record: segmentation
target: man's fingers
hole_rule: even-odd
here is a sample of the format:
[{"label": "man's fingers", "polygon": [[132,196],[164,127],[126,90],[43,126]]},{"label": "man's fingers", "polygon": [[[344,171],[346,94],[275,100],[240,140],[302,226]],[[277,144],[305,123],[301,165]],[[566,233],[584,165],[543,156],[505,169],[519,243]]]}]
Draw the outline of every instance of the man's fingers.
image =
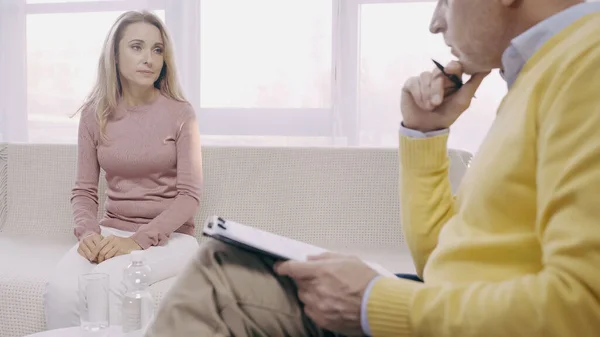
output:
[{"label": "man's fingers", "polygon": [[431,87],[431,83],[433,79],[433,74],[430,72],[423,72],[419,77],[419,84],[421,95],[421,101],[417,103],[422,109],[431,110],[433,109],[433,105],[431,104],[432,94]]},{"label": "man's fingers", "polygon": [[[464,73],[463,67],[461,63],[457,61],[451,61],[444,67],[445,71],[444,72],[448,75],[454,75],[458,77],[458,78],[462,78]],[[447,88],[454,87],[457,85],[446,76],[442,74],[441,77],[443,78],[443,82],[442,84],[443,88]],[[445,95],[446,97],[448,93],[444,93],[442,90],[443,93],[442,100]]]},{"label": "man's fingers", "polygon": [[420,82],[418,77],[413,77],[408,79],[403,88],[403,90],[412,100],[417,106],[417,107],[421,108],[422,103],[418,102],[422,102],[422,98],[420,86]]},{"label": "man's fingers", "polygon": [[471,77],[452,98],[452,104],[454,107],[453,109],[462,111],[466,110],[469,106],[477,90],[481,84],[483,80],[490,72],[486,72],[484,73],[478,73],[471,76]]},{"label": "man's fingers", "polygon": [[444,99],[445,83],[447,79],[443,75],[435,77],[432,81],[430,90],[431,92],[431,96],[430,103],[434,108],[442,104]]},{"label": "man's fingers", "polygon": [[275,265],[275,272],[280,275],[284,276],[288,276],[295,279],[307,279],[314,278],[317,271],[320,265],[315,262],[302,262],[289,260],[289,261],[282,262]]},{"label": "man's fingers", "polygon": [[456,75],[460,77],[463,75],[463,68],[461,63],[457,61],[450,61],[444,68],[446,73],[448,74],[452,74]]},{"label": "man's fingers", "polygon": [[317,255],[311,255],[307,257],[308,262],[309,261],[315,261],[333,259],[345,258],[346,256],[342,254],[334,252],[324,252],[324,253]]},{"label": "man's fingers", "polygon": [[325,316],[329,311],[328,306],[323,299],[318,297],[316,293],[308,291],[303,291],[298,293],[298,297],[299,301],[303,304],[303,310],[306,316],[312,319],[317,326],[324,327],[326,321]]},{"label": "man's fingers", "polygon": [[298,298],[302,304],[303,303],[306,307],[307,305],[309,306],[314,305],[314,298],[311,292],[306,289],[299,289],[298,292]]},{"label": "man's fingers", "polygon": [[475,93],[481,84],[484,79],[491,73],[489,72],[485,72],[483,73],[477,73],[471,76],[471,78],[463,86],[463,88],[470,90],[474,95]]}]

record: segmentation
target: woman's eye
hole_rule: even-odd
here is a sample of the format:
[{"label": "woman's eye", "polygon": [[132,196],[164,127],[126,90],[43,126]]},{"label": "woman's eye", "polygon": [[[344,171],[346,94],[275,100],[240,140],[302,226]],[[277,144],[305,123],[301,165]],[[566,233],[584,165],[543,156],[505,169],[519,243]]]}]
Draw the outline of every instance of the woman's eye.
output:
[{"label": "woman's eye", "polygon": [[155,51],[156,53],[161,54],[163,53],[163,49],[161,48],[156,48]]},{"label": "woman's eye", "polygon": [[133,49],[137,51],[141,50],[141,47],[138,45],[133,45],[132,48]]}]

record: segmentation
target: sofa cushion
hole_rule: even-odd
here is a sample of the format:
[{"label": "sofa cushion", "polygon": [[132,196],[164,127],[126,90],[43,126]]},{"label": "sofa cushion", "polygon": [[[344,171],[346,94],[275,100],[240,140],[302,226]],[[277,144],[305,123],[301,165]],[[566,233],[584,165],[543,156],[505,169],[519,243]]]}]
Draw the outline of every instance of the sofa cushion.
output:
[{"label": "sofa cushion", "polygon": [[46,283],[53,271],[56,264],[74,243],[73,240],[60,239],[55,237],[49,238],[41,236],[13,235],[1,234],[0,239],[0,299],[0,336],[21,336],[45,330],[45,322],[43,306],[43,294]]}]

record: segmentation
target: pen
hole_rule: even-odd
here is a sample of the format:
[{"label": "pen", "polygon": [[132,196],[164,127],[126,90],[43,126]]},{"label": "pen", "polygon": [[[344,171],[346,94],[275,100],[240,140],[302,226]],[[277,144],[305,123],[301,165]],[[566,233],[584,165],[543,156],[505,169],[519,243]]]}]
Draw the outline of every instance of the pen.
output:
[{"label": "pen", "polygon": [[450,88],[446,88],[446,90],[450,89],[453,90],[444,96],[447,97],[455,93],[463,86],[463,80],[456,75],[446,73],[445,68],[438,62],[432,59],[433,62],[437,68],[441,71],[443,75],[449,79],[454,85],[454,87]]}]

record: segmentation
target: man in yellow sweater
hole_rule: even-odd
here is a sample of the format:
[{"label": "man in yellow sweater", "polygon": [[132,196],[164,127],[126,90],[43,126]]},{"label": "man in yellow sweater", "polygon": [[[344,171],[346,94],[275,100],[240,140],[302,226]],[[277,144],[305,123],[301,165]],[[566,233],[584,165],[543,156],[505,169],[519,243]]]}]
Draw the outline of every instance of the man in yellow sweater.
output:
[{"label": "man in yellow sweater", "polygon": [[[459,60],[446,66],[446,73],[473,75],[456,93],[446,90],[452,83],[436,69],[409,80],[403,89],[401,108],[403,116],[400,139],[402,224],[421,282],[400,278],[382,277],[357,259],[328,254],[304,263],[290,261],[273,265],[273,261],[215,242],[206,243],[164,301],[155,323],[146,336],[307,336],[348,335],[443,337],[503,337],[600,336],[600,4],[573,0],[439,0],[431,25],[432,33],[441,33]],[[497,117],[454,198],[448,182],[447,130],[466,108],[487,72],[500,67],[510,89],[499,107]]]}]

